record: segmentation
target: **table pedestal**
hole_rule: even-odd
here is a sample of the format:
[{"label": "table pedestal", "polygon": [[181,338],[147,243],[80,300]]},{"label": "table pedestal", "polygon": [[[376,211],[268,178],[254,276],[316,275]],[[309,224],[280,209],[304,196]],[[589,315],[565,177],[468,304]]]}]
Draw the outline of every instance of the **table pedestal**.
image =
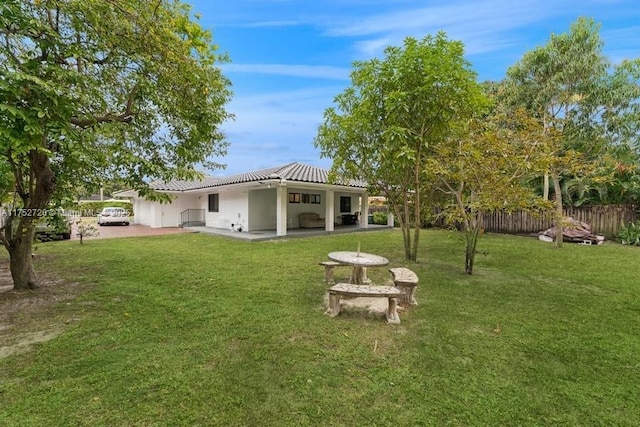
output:
[{"label": "table pedestal", "polygon": [[358,285],[369,284],[372,282],[367,276],[367,268],[360,266],[355,265],[357,266],[353,266],[352,273],[350,279],[350,283]]},{"label": "table pedestal", "polygon": [[367,267],[378,267],[387,265],[389,262],[386,258],[376,255],[366,253],[345,251],[330,252],[328,256],[331,260],[341,263],[341,264],[352,265],[353,267],[350,279],[350,283],[357,285],[362,285],[372,283],[367,277]]}]

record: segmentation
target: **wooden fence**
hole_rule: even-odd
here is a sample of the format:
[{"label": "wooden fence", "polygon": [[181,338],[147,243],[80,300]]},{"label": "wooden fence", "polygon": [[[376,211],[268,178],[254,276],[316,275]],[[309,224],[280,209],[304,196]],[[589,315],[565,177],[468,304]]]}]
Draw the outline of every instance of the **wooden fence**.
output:
[{"label": "wooden fence", "polygon": [[[594,234],[603,235],[609,239],[613,238],[619,233],[621,226],[638,220],[638,214],[634,206],[590,206],[586,207],[567,207],[563,209],[564,215],[587,224]],[[492,232],[510,234],[531,234],[546,230],[554,226],[553,213],[536,214],[522,211],[518,211],[510,214],[505,212],[496,212],[486,215],[484,219],[484,227],[486,232]]]},{"label": "wooden fence", "polygon": [[[566,207],[563,211],[565,216],[571,217],[588,225],[594,234],[604,235],[608,239],[612,239],[619,233],[621,226],[638,221],[640,217],[635,206],[588,206],[586,207]],[[534,213],[523,211],[508,213],[501,211],[485,214],[483,227],[486,232],[526,235],[533,234],[546,230],[554,226],[553,213],[549,212],[543,213]],[[443,219],[439,219],[430,224],[437,227],[445,227]]]}]

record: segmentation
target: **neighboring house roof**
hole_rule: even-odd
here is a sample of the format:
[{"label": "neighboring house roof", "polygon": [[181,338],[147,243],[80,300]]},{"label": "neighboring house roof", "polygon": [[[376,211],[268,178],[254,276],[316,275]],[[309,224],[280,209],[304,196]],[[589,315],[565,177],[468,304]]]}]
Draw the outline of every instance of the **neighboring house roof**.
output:
[{"label": "neighboring house roof", "polygon": [[86,196],[80,199],[79,201],[80,203],[85,202],[103,201],[105,196],[104,195],[102,196],[99,194],[91,194],[93,195]]},{"label": "neighboring house roof", "polygon": [[[202,189],[237,184],[263,181],[277,179],[286,181],[325,184],[329,184],[328,179],[329,171],[318,167],[297,163],[292,163],[281,166],[275,167],[234,175],[227,177],[207,177],[200,181],[175,181],[165,182],[155,181],[150,184],[151,188],[160,191],[185,191]],[[357,180],[351,180],[346,183],[334,183],[332,184],[354,187],[366,188],[366,182]]]}]

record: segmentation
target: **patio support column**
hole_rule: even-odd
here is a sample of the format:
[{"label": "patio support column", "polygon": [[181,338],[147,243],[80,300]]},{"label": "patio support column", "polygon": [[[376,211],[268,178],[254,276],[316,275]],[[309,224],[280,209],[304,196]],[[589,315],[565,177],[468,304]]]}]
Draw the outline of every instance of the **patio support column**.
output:
[{"label": "patio support column", "polygon": [[325,230],[330,232],[335,230],[334,229],[335,214],[334,191],[332,190],[326,190],[325,197]]},{"label": "patio support column", "polygon": [[287,205],[288,201],[287,194],[287,186],[277,186],[276,217],[276,236],[286,236],[287,232]]},{"label": "patio support column", "polygon": [[368,213],[369,209],[368,194],[367,192],[363,193],[362,192],[361,198],[362,202],[361,205],[361,209],[362,209],[360,214],[359,227],[362,228],[368,228]]}]

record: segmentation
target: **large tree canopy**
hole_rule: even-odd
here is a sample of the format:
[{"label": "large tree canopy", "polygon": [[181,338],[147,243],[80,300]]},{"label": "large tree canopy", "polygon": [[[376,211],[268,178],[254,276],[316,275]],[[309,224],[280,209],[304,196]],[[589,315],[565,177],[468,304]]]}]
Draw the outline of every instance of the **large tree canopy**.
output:
[{"label": "large tree canopy", "polygon": [[541,198],[536,196],[532,188],[523,184],[527,178],[546,169],[553,137],[543,132],[541,123],[520,109],[509,114],[496,110],[493,114],[481,116],[464,125],[460,130],[460,136],[451,138],[437,146],[428,167],[436,176],[435,188],[446,196],[441,207],[441,213],[449,224],[461,225],[465,235],[466,250],[465,255],[465,272],[472,275],[477,244],[485,213],[500,210],[508,212],[523,209],[548,208]]},{"label": "large tree canopy", "polygon": [[[560,135],[554,150],[553,161],[549,163],[548,175],[553,179],[557,217],[557,227],[561,228],[563,202],[561,181],[563,177],[573,178],[588,175],[595,176],[594,171],[598,170],[598,162],[613,147],[637,144],[640,88],[640,60],[625,60],[618,66],[612,66],[603,53],[603,43],[599,34],[599,26],[592,19],[578,18],[567,33],[552,35],[548,43],[525,54],[522,59],[508,70],[504,93],[506,99],[516,106],[523,106],[543,121],[546,130],[552,130]],[[557,245],[562,244],[562,233],[557,231]]]},{"label": "large tree canopy", "polygon": [[[199,27],[186,4],[169,0],[6,0],[0,6],[0,171],[10,170],[13,208],[24,208],[27,214],[38,213],[47,207],[52,198],[77,185],[91,186],[111,177],[118,177],[142,194],[149,194],[148,181],[154,179],[192,178],[197,174],[195,166],[213,168],[221,166],[210,159],[225,155],[227,145],[218,126],[229,117],[224,107],[230,98],[229,83],[215,64],[227,58],[218,54],[210,33]],[[30,260],[35,218],[31,215],[11,215],[0,237],[10,254],[11,270],[16,288],[35,288],[38,282]]]},{"label": "large tree canopy", "polygon": [[476,76],[463,56],[464,50],[462,43],[448,40],[445,34],[441,32],[434,36],[428,36],[420,40],[405,38],[403,47],[388,47],[385,51],[385,58],[355,63],[351,76],[352,86],[335,98],[336,107],[326,109],[324,122],[320,127],[314,144],[321,149],[322,156],[334,159],[332,171],[345,177],[365,179],[371,186],[370,191],[386,196],[402,229],[407,260],[416,260],[420,229],[427,205],[423,199],[429,194],[428,180],[433,177],[425,166],[434,145],[450,136],[455,123],[469,118],[486,104],[486,99],[476,81]]}]

